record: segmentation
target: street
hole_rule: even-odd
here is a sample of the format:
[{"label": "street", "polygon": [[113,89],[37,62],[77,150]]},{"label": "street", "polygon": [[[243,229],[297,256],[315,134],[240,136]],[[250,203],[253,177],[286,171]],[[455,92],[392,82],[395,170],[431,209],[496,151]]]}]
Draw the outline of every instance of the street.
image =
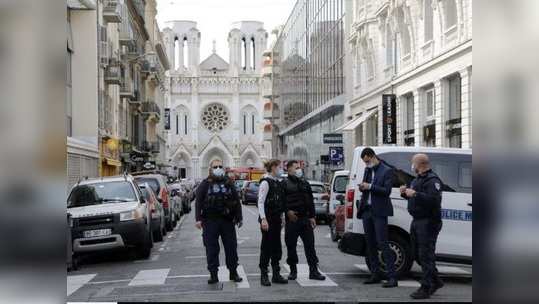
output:
[{"label": "street", "polygon": [[[339,251],[336,243],[330,240],[328,225],[318,225],[315,232],[317,253],[320,261],[320,269],[327,277],[325,281],[312,281],[308,279],[308,270],[301,244],[297,247],[300,259],[298,281],[289,281],[289,285],[278,285],[274,284],[270,287],[260,286],[259,249],[261,236],[257,220],[257,209],[255,205],[243,206],[244,225],[238,231],[239,274],[245,279],[239,284],[228,282],[228,272],[224,266],[220,267],[219,275],[220,283],[213,285],[207,285],[208,275],[204,248],[202,243],[201,232],[194,227],[194,211],[184,216],[174,230],[167,235],[163,242],[155,243],[150,258],[146,260],[135,260],[123,252],[94,255],[83,260],[79,270],[67,273],[67,301],[233,301],[237,302],[264,301],[410,301],[409,294],[419,287],[420,268],[415,264],[410,278],[400,280],[398,288],[385,289],[378,285],[362,285],[369,274],[363,258],[344,254]],[[467,266],[438,264],[438,268],[445,285],[429,301],[472,301],[472,268]],[[289,273],[286,263],[286,250],[283,239],[283,258],[281,262],[284,277]],[[221,248],[221,265],[224,265],[224,253]]]}]

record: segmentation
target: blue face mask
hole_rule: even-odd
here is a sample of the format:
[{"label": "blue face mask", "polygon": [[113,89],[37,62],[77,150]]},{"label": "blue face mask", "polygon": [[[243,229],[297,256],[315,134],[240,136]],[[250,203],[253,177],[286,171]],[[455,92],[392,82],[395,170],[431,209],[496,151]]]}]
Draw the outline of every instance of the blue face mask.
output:
[{"label": "blue face mask", "polygon": [[284,174],[284,170],[281,168],[279,168],[277,172],[277,176],[279,176],[279,177],[283,175]]},{"label": "blue face mask", "polygon": [[295,171],[295,175],[296,177],[301,178],[303,175],[302,169],[296,169]]},{"label": "blue face mask", "polygon": [[219,168],[215,168],[217,169],[212,169],[212,172],[214,176],[219,177],[223,177],[225,173],[224,170],[225,169]]}]

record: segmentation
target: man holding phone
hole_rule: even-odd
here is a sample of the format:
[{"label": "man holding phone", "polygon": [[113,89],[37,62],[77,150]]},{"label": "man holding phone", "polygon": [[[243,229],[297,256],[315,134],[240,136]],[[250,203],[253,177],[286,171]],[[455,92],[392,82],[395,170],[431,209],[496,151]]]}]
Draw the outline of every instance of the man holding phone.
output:
[{"label": "man holding phone", "polygon": [[376,284],[382,282],[382,275],[380,269],[380,263],[378,257],[378,250],[382,251],[383,257],[386,264],[388,280],[381,287],[388,288],[397,287],[398,283],[395,271],[395,257],[389,247],[388,238],[388,217],[393,215],[393,208],[390,196],[392,190],[394,174],[393,169],[386,164],[377,157],[373,149],[368,147],[362,150],[360,155],[366,166],[362,182],[358,185],[359,189],[362,193],[357,209],[358,211],[356,217],[362,219],[365,235],[367,247],[367,257],[370,263],[372,274],[370,279],[364,282],[364,284]]}]

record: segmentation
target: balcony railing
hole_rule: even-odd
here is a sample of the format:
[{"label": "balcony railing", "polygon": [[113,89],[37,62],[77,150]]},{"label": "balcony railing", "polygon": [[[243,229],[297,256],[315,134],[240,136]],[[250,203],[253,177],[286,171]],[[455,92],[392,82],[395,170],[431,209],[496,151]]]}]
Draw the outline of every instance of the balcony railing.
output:
[{"label": "balcony railing", "polygon": [[108,66],[105,71],[104,79],[107,84],[121,84],[121,69],[117,60],[118,59],[111,58],[111,59]]},{"label": "balcony railing", "polygon": [[150,100],[150,101],[143,102],[141,105],[141,113],[148,116],[148,118],[155,117],[157,121],[159,121],[161,113],[160,107],[155,102]]},{"label": "balcony railing", "polygon": [[112,23],[118,23],[122,22],[121,9],[121,5],[120,0],[104,0],[103,5],[103,17],[107,22]]}]

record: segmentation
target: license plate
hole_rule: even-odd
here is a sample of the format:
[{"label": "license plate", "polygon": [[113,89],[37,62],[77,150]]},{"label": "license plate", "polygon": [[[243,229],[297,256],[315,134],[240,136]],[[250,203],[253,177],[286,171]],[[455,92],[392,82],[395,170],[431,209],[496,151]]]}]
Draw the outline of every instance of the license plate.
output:
[{"label": "license plate", "polygon": [[102,236],[107,236],[111,234],[111,229],[97,229],[99,230],[94,230],[84,231],[83,235],[84,235],[85,238],[97,237]]}]

